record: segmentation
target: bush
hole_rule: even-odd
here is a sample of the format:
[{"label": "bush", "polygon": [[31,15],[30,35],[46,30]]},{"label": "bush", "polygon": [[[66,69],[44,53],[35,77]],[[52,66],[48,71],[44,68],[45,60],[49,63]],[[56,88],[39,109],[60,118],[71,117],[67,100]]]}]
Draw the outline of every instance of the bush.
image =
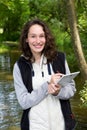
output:
[{"label": "bush", "polygon": [[80,98],[83,104],[83,106],[86,106],[87,108],[87,79],[84,84],[83,88],[80,92],[80,94],[81,98]]}]

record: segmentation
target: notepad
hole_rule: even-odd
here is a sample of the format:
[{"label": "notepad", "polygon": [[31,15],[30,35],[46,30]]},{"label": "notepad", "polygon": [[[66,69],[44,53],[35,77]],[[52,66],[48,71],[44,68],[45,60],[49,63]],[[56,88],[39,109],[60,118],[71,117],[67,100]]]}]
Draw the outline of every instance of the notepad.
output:
[{"label": "notepad", "polygon": [[80,72],[79,70],[78,72],[76,72],[64,75],[57,81],[57,84],[59,84],[63,87],[70,83]]}]

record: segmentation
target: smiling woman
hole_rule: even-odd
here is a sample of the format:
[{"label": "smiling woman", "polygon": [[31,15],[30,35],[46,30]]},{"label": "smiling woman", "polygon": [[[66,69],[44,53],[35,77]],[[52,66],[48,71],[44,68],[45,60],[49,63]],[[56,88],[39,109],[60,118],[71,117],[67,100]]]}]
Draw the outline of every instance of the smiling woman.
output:
[{"label": "smiling woman", "polygon": [[75,126],[75,120],[72,113],[69,100],[75,93],[76,92],[75,83],[73,80],[67,85],[66,84],[63,88],[61,85],[57,84],[56,83],[60,76],[64,74],[69,74],[70,72],[67,61],[66,60],[65,54],[61,52],[58,52],[57,49],[54,39],[47,25],[42,21],[38,19],[34,19],[34,20],[29,21],[25,24],[21,34],[20,41],[22,52],[23,53],[20,57],[18,61],[15,63],[13,71],[14,85],[18,101],[23,110],[23,113],[21,123],[21,130],[72,130]]}]

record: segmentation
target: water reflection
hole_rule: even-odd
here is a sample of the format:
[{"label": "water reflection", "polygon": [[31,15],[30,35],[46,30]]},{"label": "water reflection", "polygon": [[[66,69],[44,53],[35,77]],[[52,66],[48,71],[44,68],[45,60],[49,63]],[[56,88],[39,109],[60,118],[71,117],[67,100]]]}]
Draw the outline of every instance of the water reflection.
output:
[{"label": "water reflection", "polygon": [[11,66],[10,63],[11,63],[10,60],[10,56],[8,55],[0,55],[0,66],[1,70],[6,70],[10,71]]},{"label": "water reflection", "polygon": [[15,92],[13,89],[13,82],[9,81],[11,82],[3,81],[5,82],[0,82],[0,98],[1,96],[0,103],[0,130],[4,130],[5,129],[7,130],[8,127],[12,125],[14,126],[19,124],[19,120],[18,116],[19,118],[20,108],[17,102]]},{"label": "water reflection", "polygon": [[[0,130],[8,130],[12,129],[13,130],[13,127],[11,126],[19,126],[20,118],[21,113],[19,112],[21,112],[20,107],[17,101],[15,93],[13,84],[12,71],[12,67],[11,58],[10,54],[2,54],[4,55],[0,55]],[[14,127],[15,129],[16,130],[17,127]]]},{"label": "water reflection", "polygon": [[[20,107],[16,98],[16,95],[14,90],[13,81],[12,73],[13,67],[14,62],[17,60],[19,54],[17,53],[13,53],[9,54],[6,54],[0,55],[0,130],[20,130],[19,126],[20,124],[21,112],[22,112]],[[78,85],[77,89],[77,93],[73,99],[71,100],[73,112],[74,112],[77,120],[78,124],[76,128],[76,130],[87,130],[87,112],[86,108],[81,108],[80,106],[81,102],[79,98],[79,95],[78,95],[80,88],[81,90],[80,86],[82,85]]]}]

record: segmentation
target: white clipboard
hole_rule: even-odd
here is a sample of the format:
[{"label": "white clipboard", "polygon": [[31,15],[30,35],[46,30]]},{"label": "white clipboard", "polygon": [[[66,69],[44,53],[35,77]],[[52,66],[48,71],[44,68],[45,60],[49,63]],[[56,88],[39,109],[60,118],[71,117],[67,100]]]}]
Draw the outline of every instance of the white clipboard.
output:
[{"label": "white clipboard", "polygon": [[57,81],[57,84],[60,84],[63,88],[65,86],[73,80],[80,72],[79,70],[78,72],[76,72],[64,75]]}]

